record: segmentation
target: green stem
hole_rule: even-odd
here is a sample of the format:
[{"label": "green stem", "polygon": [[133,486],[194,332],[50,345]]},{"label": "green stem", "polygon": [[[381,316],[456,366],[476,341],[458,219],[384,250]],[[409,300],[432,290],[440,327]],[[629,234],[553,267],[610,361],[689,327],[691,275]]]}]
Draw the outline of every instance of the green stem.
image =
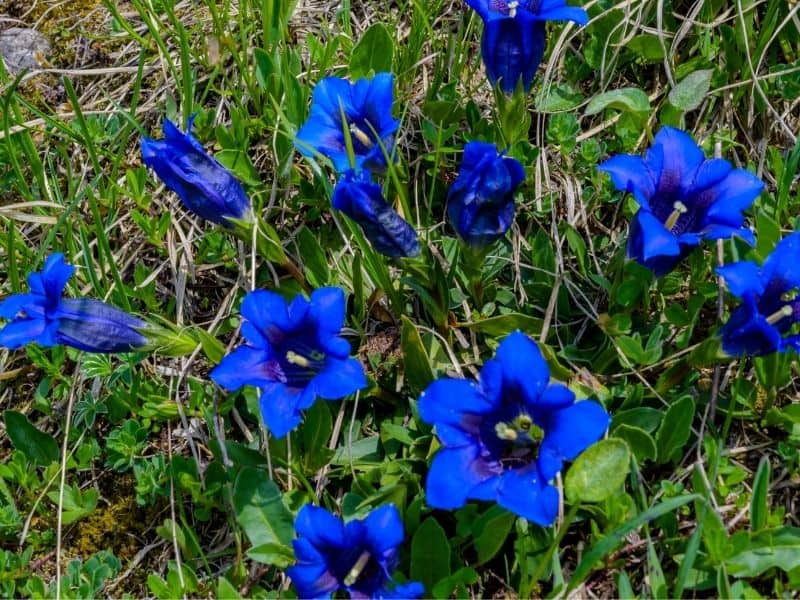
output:
[{"label": "green stem", "polygon": [[[537,583],[543,575],[548,565],[551,563],[553,554],[559,546],[568,529],[573,521],[580,507],[580,502],[577,502],[571,506],[564,519],[553,541],[542,560],[538,565],[531,580],[531,587]],[[528,594],[521,594],[520,597],[528,597]]]}]

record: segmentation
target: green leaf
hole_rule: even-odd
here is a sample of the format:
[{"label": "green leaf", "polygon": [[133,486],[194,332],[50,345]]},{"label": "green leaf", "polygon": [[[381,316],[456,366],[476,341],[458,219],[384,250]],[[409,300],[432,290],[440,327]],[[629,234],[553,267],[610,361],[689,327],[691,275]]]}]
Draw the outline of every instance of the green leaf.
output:
[{"label": "green leaf", "polygon": [[773,529],[763,530],[751,536],[750,542],[745,549],[729,558],[725,562],[730,574],[738,578],[755,577],[769,569],[775,567],[787,572],[800,566],[800,528],[787,526]]},{"label": "green leaf", "polygon": [[[353,49],[349,64],[351,76],[357,78],[368,76],[371,71],[375,73],[391,71],[394,48],[393,38],[382,23],[376,23],[367,30]],[[392,107],[385,107],[390,112]]]},{"label": "green leaf", "polygon": [[711,80],[713,73],[713,69],[706,69],[692,72],[685,77],[669,92],[668,97],[669,102],[677,108],[685,112],[693,110],[701,104],[709,89]]},{"label": "green leaf", "polygon": [[670,461],[679,453],[688,440],[691,433],[691,425],[694,417],[695,409],[694,400],[687,395],[678,399],[666,412],[662,423],[656,434],[656,440],[658,462],[662,464]]},{"label": "green leaf", "polygon": [[603,536],[583,557],[574,571],[567,588],[567,592],[574,589],[583,582],[590,573],[595,564],[621,543],[628,534],[650,521],[670,512],[690,502],[704,499],[699,494],[691,494],[671,498],[637,515],[618,528]]},{"label": "green leaf", "polygon": [[401,344],[406,378],[411,388],[417,393],[425,389],[434,377],[428,356],[418,331],[413,322],[403,315],[401,330]]},{"label": "green leaf", "polygon": [[222,576],[218,578],[216,599],[221,600],[241,600],[241,597],[238,591],[229,580]]},{"label": "green leaf", "polygon": [[412,580],[421,581],[427,591],[432,590],[436,583],[450,575],[450,547],[446,533],[433,517],[428,517],[420,526],[414,534],[411,545],[411,561],[410,576]]},{"label": "green leaf", "polygon": [[567,497],[573,502],[600,502],[617,493],[623,484],[629,471],[630,461],[630,452],[626,443],[621,440],[610,438],[596,443],[580,454],[570,468],[566,475],[564,486]]},{"label": "green leaf", "polygon": [[[241,525],[254,548],[270,544],[276,547],[282,547],[291,555],[290,543],[294,535],[293,516],[283,503],[280,490],[275,483],[268,479],[265,471],[249,467],[242,469],[234,484],[233,501],[237,521]],[[282,561],[266,563],[278,566],[285,566]],[[267,557],[274,558],[278,554],[271,554]],[[264,558],[263,554],[258,557]]]},{"label": "green leaf", "polygon": [[310,284],[314,287],[322,287],[328,284],[330,277],[330,272],[326,255],[318,240],[316,235],[310,231],[307,227],[303,227],[297,234],[296,241],[298,248],[298,255],[302,257],[302,262],[304,270]]},{"label": "green leaf", "polygon": [[623,424],[614,430],[613,437],[624,440],[636,458],[638,463],[642,463],[646,460],[655,460],[657,456],[657,451],[655,442],[652,436],[643,429],[631,425]]},{"label": "green leaf", "polygon": [[555,84],[544,87],[538,94],[535,99],[535,107],[537,112],[544,113],[554,113],[572,110],[578,106],[584,101],[584,96],[568,84]]},{"label": "green leaf", "polygon": [[473,535],[475,547],[478,555],[478,564],[484,564],[493,558],[502,547],[507,538],[516,519],[515,515],[496,505],[491,508],[478,518],[473,525]]},{"label": "green leaf", "polygon": [[295,558],[291,549],[286,546],[275,543],[269,543],[251,547],[245,554],[254,561],[275,566],[284,568],[289,566],[295,562]]},{"label": "green leaf", "polygon": [[657,36],[650,34],[641,34],[634,37],[627,42],[625,47],[639,56],[644,62],[653,63],[661,62],[664,58],[664,50]]},{"label": "green leaf", "polygon": [[[79,487],[72,485],[64,487],[62,510],[62,523],[68,525],[93,513],[96,507],[99,496],[98,490],[94,488],[89,488],[83,493]],[[54,504],[58,505],[60,495],[58,490],[49,491],[47,496]]]},{"label": "green leaf", "polygon": [[763,456],[760,461],[753,484],[750,508],[750,527],[751,531],[756,532],[766,527],[767,519],[769,512],[768,497],[770,474],[770,464],[768,456]]},{"label": "green leaf", "polygon": [[469,323],[460,323],[458,327],[463,327],[486,334],[492,337],[501,337],[518,329],[530,336],[536,336],[540,333],[542,325],[541,319],[519,313],[509,313]]},{"label": "green leaf", "polygon": [[612,419],[612,423],[611,428],[612,432],[618,427],[625,424],[637,427],[642,429],[649,433],[653,433],[662,421],[664,416],[663,411],[649,407],[637,407],[615,413]]},{"label": "green leaf", "polygon": [[38,430],[28,419],[24,414],[11,410],[5,410],[4,417],[6,431],[14,447],[22,452],[33,463],[44,466],[59,460],[59,449],[56,440],[49,434]]},{"label": "green leaf", "polygon": [[590,116],[599,113],[607,108],[613,108],[621,110],[625,112],[642,113],[646,113],[650,111],[650,103],[647,94],[640,89],[635,87],[627,87],[613,90],[597,95],[590,101],[585,110],[585,115]]}]

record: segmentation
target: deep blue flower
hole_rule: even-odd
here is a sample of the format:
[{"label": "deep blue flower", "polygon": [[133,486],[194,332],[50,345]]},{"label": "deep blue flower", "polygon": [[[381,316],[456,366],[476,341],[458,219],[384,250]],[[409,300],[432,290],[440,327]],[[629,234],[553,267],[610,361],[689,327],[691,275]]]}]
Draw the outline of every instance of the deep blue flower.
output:
[{"label": "deep blue flower", "polygon": [[756,356],[793,349],[800,350],[800,336],[794,327],[800,320],[800,267],[800,232],[796,232],[782,239],[760,267],[752,261],[741,261],[720,267],[716,270],[725,280],[729,291],[743,301],[719,331],[723,351],[730,356]]},{"label": "deep blue flower", "polygon": [[493,85],[499,83],[505,93],[512,94],[520,80],[525,91],[529,90],[543,55],[545,46],[545,22],[569,20],[584,26],[588,21],[588,15],[582,8],[567,6],[564,0],[466,0],[467,4],[479,14],[484,23],[481,51],[488,78]]},{"label": "deep blue flower", "polygon": [[469,499],[495,501],[506,509],[544,527],[554,522],[558,507],[558,492],[550,482],[561,471],[564,460],[571,460],[602,436],[609,423],[609,416],[599,403],[589,400],[576,402],[574,393],[562,384],[549,384],[549,370],[536,344],[520,331],[506,337],[498,347],[495,358],[485,363],[478,382],[461,379],[439,379],[426,388],[419,401],[419,413],[423,420],[435,426],[437,435],[443,447],[434,457],[426,482],[426,502],[434,508],[458,509]]},{"label": "deep blue flower", "polygon": [[386,505],[373,510],[364,520],[352,520],[346,523],[326,510],[307,504],[298,513],[295,525],[298,536],[293,542],[297,563],[286,571],[294,584],[300,598],[330,598],[333,593],[339,590],[346,590],[352,598],[417,598],[425,592],[421,583],[411,582],[389,588],[392,573],[398,562],[398,549],[404,538],[403,525],[397,510],[393,505]]},{"label": "deep blue flower", "polygon": [[11,296],[0,303],[0,317],[11,321],[0,330],[0,346],[15,349],[32,342],[46,347],[63,344],[88,352],[103,353],[126,352],[144,348],[150,344],[146,335],[147,323],[117,308],[98,300],[86,298],[71,299],[62,297],[67,282],[76,268],[65,263],[63,254],[57,253],[48,256],[41,273],[31,273],[28,277],[30,292]]},{"label": "deep blue flower", "polygon": [[749,207],[762,190],[764,184],[748,170],[736,169],[725,159],[706,159],[702,150],[686,132],[669,127],[663,127],[655,137],[653,144],[643,157],[630,155],[616,155],[597,167],[610,175],[613,183],[618,190],[632,193],[640,207],[631,224],[628,242],[628,256],[650,269],[658,276],[668,273],[696,246],[703,240],[722,239],[737,235],[749,243],[754,243],[754,235],[744,224],[742,212]]},{"label": "deep blue flower", "polygon": [[458,176],[449,188],[448,197],[448,216],[451,223],[461,237],[470,245],[483,246],[490,244],[504,235],[512,224],[515,212],[514,193],[525,177],[524,169],[519,162],[498,152],[494,144],[472,141],[466,144]]},{"label": "deep blue flower", "polygon": [[281,438],[297,426],[301,419],[301,410],[309,408],[320,397],[327,400],[339,399],[365,387],[367,383],[363,368],[357,359],[350,358],[350,344],[339,335],[345,319],[345,296],[340,288],[328,287],[315,290],[309,300],[298,294],[289,305],[278,293],[257,289],[246,296],[241,307],[241,313],[245,320],[240,329],[247,342],[228,355],[209,374],[218,385],[236,391],[246,384],[262,389],[260,405],[265,422],[276,437]]},{"label": "deep blue flower", "polygon": [[250,201],[241,184],[232,173],[206,152],[202,146],[191,134],[192,122],[190,118],[186,134],[182,133],[171,121],[165,119],[163,125],[164,139],[158,141],[147,138],[142,138],[141,149],[144,164],[153,169],[166,186],[177,194],[188,209],[205,219],[221,225],[231,226],[229,219],[249,221],[252,215]]},{"label": "deep blue flower", "polygon": [[378,252],[390,257],[400,257],[413,256],[420,253],[420,246],[415,229],[398,214],[386,200],[379,185],[371,181],[368,173],[364,171],[347,170],[341,175],[333,193],[332,204],[361,226],[364,234]]},{"label": "deep blue flower", "polygon": [[[350,168],[365,169],[378,173],[383,172],[387,165],[386,156],[392,153],[394,135],[399,125],[399,120],[393,119],[391,115],[393,100],[393,75],[389,73],[378,73],[371,79],[360,79],[353,83],[337,77],[327,77],[321,80],[314,89],[309,117],[296,136],[295,145],[303,155],[313,157],[317,152],[327,156],[332,162],[337,172],[343,172]],[[353,148],[355,164],[350,164],[344,130],[348,130]]]}]

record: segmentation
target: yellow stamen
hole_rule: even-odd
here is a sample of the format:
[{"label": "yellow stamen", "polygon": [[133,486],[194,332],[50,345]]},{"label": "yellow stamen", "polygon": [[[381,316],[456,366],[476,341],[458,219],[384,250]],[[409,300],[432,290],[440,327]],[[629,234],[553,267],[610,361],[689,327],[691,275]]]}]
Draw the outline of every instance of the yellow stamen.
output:
[{"label": "yellow stamen", "polygon": [[681,215],[685,214],[688,210],[688,207],[680,201],[676,201],[673,205],[674,210],[673,211],[668,218],[665,224],[666,229],[671,230],[673,229]]},{"label": "yellow stamen", "polygon": [[370,554],[368,551],[364,551],[360,556],[343,581],[346,586],[350,586],[355,583],[365,567],[370,558]]},{"label": "yellow stamen", "polygon": [[511,18],[515,18],[519,4],[518,0],[513,0],[510,2],[508,2],[509,15]]},{"label": "yellow stamen", "polygon": [[308,368],[311,364],[309,360],[305,357],[294,352],[290,350],[286,354],[286,360],[290,363],[301,367]]},{"label": "yellow stamen", "polygon": [[495,431],[498,438],[503,440],[510,441],[515,441],[518,437],[517,431],[512,428],[507,424],[503,422],[498,422],[495,426]]},{"label": "yellow stamen", "polygon": [[360,128],[355,124],[350,124],[349,130],[355,138],[363,145],[368,148],[371,148],[373,145],[373,140]]},{"label": "yellow stamen", "polygon": [[771,325],[775,324],[784,318],[793,315],[793,309],[790,305],[786,305],[772,314],[767,318],[767,322]]}]

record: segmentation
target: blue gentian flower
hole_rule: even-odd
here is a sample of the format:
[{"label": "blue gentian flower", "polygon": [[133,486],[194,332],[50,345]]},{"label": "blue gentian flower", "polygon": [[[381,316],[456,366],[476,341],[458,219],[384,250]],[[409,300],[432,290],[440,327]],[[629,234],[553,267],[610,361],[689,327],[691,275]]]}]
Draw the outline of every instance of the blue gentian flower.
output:
[{"label": "blue gentian flower", "polygon": [[[313,157],[317,152],[327,156],[332,162],[337,172],[343,172],[350,168],[365,169],[377,173],[383,172],[387,165],[386,156],[392,153],[394,134],[399,126],[399,120],[393,119],[391,115],[393,100],[393,75],[389,73],[378,73],[371,79],[360,79],[353,83],[337,77],[327,77],[321,80],[314,89],[309,117],[296,136],[295,145],[303,155]],[[345,129],[349,132],[354,154],[355,165],[350,163],[345,135]]]},{"label": "blue gentian flower", "polygon": [[352,598],[417,598],[425,592],[422,584],[415,582],[389,587],[391,576],[399,560],[398,551],[404,537],[403,525],[397,509],[392,505],[382,506],[374,510],[363,520],[352,520],[346,523],[326,510],[307,504],[298,513],[295,525],[298,536],[293,542],[297,563],[288,569],[287,573],[293,582],[300,598],[330,598],[335,591],[346,590]]},{"label": "blue gentian flower", "polygon": [[493,85],[499,83],[505,93],[512,94],[520,80],[525,91],[529,91],[535,74],[542,59],[545,47],[545,22],[569,20],[584,26],[588,21],[588,15],[582,8],[567,6],[564,0],[466,0],[467,4],[477,12],[484,22],[484,28],[481,44],[481,51],[488,78]]},{"label": "blue gentian flower", "polygon": [[763,189],[763,183],[747,170],[735,168],[725,159],[706,159],[702,150],[686,132],[669,127],[663,127],[655,137],[653,144],[643,157],[630,155],[616,155],[597,167],[610,175],[613,183],[618,190],[632,193],[640,207],[631,224],[628,242],[628,256],[650,269],[658,276],[668,273],[696,246],[703,240],[724,239],[736,235],[753,245],[755,236],[744,224],[742,212],[748,208]]},{"label": "blue gentian flower", "polygon": [[76,268],[65,263],[63,253],[54,253],[47,258],[41,273],[31,273],[28,277],[30,293],[13,295],[0,302],[0,317],[11,321],[0,330],[0,346],[15,349],[33,342],[45,347],[62,344],[84,351],[98,353],[115,353],[143,349],[151,344],[146,336],[147,323],[117,308],[98,300],[86,298],[71,299],[62,297],[67,282]]},{"label": "blue gentian flower", "polygon": [[498,152],[494,144],[472,141],[466,144],[458,176],[449,188],[448,197],[448,216],[451,223],[461,237],[469,244],[475,246],[486,246],[504,235],[512,224],[515,212],[514,193],[525,177],[524,169],[519,162]]},{"label": "blue gentian flower", "polygon": [[800,336],[794,327],[800,320],[800,267],[800,232],[796,232],[782,239],[760,267],[752,261],[741,261],[720,267],[716,270],[725,280],[729,291],[742,300],[741,305],[735,309],[719,332],[723,351],[730,356],[756,356],[793,349],[800,350]]},{"label": "blue gentian flower", "polygon": [[170,121],[165,119],[163,125],[164,139],[158,141],[147,138],[142,139],[141,150],[144,163],[154,171],[170,190],[174,191],[189,210],[214,223],[231,226],[231,219],[248,221],[252,218],[251,203],[241,184],[232,173],[206,152],[202,146],[191,134],[192,119],[189,120],[187,132],[183,133]]},{"label": "blue gentian flower", "polygon": [[320,397],[327,400],[340,399],[364,387],[367,383],[363,368],[357,359],[350,358],[350,344],[339,335],[345,319],[345,296],[340,288],[328,287],[315,290],[309,300],[298,294],[289,305],[278,293],[257,289],[246,296],[241,307],[241,313],[245,320],[240,329],[247,342],[225,357],[209,374],[218,385],[236,391],[246,384],[262,389],[260,405],[265,422],[273,434],[280,439],[298,425],[301,419],[301,410],[309,408]]},{"label": "blue gentian flower", "polygon": [[419,254],[421,249],[416,232],[412,226],[400,216],[384,198],[380,185],[372,182],[368,173],[364,171],[348,170],[341,175],[333,193],[332,204],[361,226],[364,234],[378,252],[390,257],[407,257]]},{"label": "blue gentian flower", "polygon": [[547,526],[554,521],[558,508],[558,492],[550,482],[561,470],[565,460],[572,460],[603,435],[609,423],[609,415],[599,403],[589,400],[576,402],[574,393],[562,384],[549,384],[549,370],[536,344],[522,332],[513,332],[498,345],[495,358],[486,362],[481,371],[479,383],[463,379],[438,379],[422,393],[418,407],[423,420],[434,426],[442,447],[434,457],[426,482],[426,502],[434,508],[453,509],[463,506],[468,499],[495,501],[504,508],[537,524]]}]

